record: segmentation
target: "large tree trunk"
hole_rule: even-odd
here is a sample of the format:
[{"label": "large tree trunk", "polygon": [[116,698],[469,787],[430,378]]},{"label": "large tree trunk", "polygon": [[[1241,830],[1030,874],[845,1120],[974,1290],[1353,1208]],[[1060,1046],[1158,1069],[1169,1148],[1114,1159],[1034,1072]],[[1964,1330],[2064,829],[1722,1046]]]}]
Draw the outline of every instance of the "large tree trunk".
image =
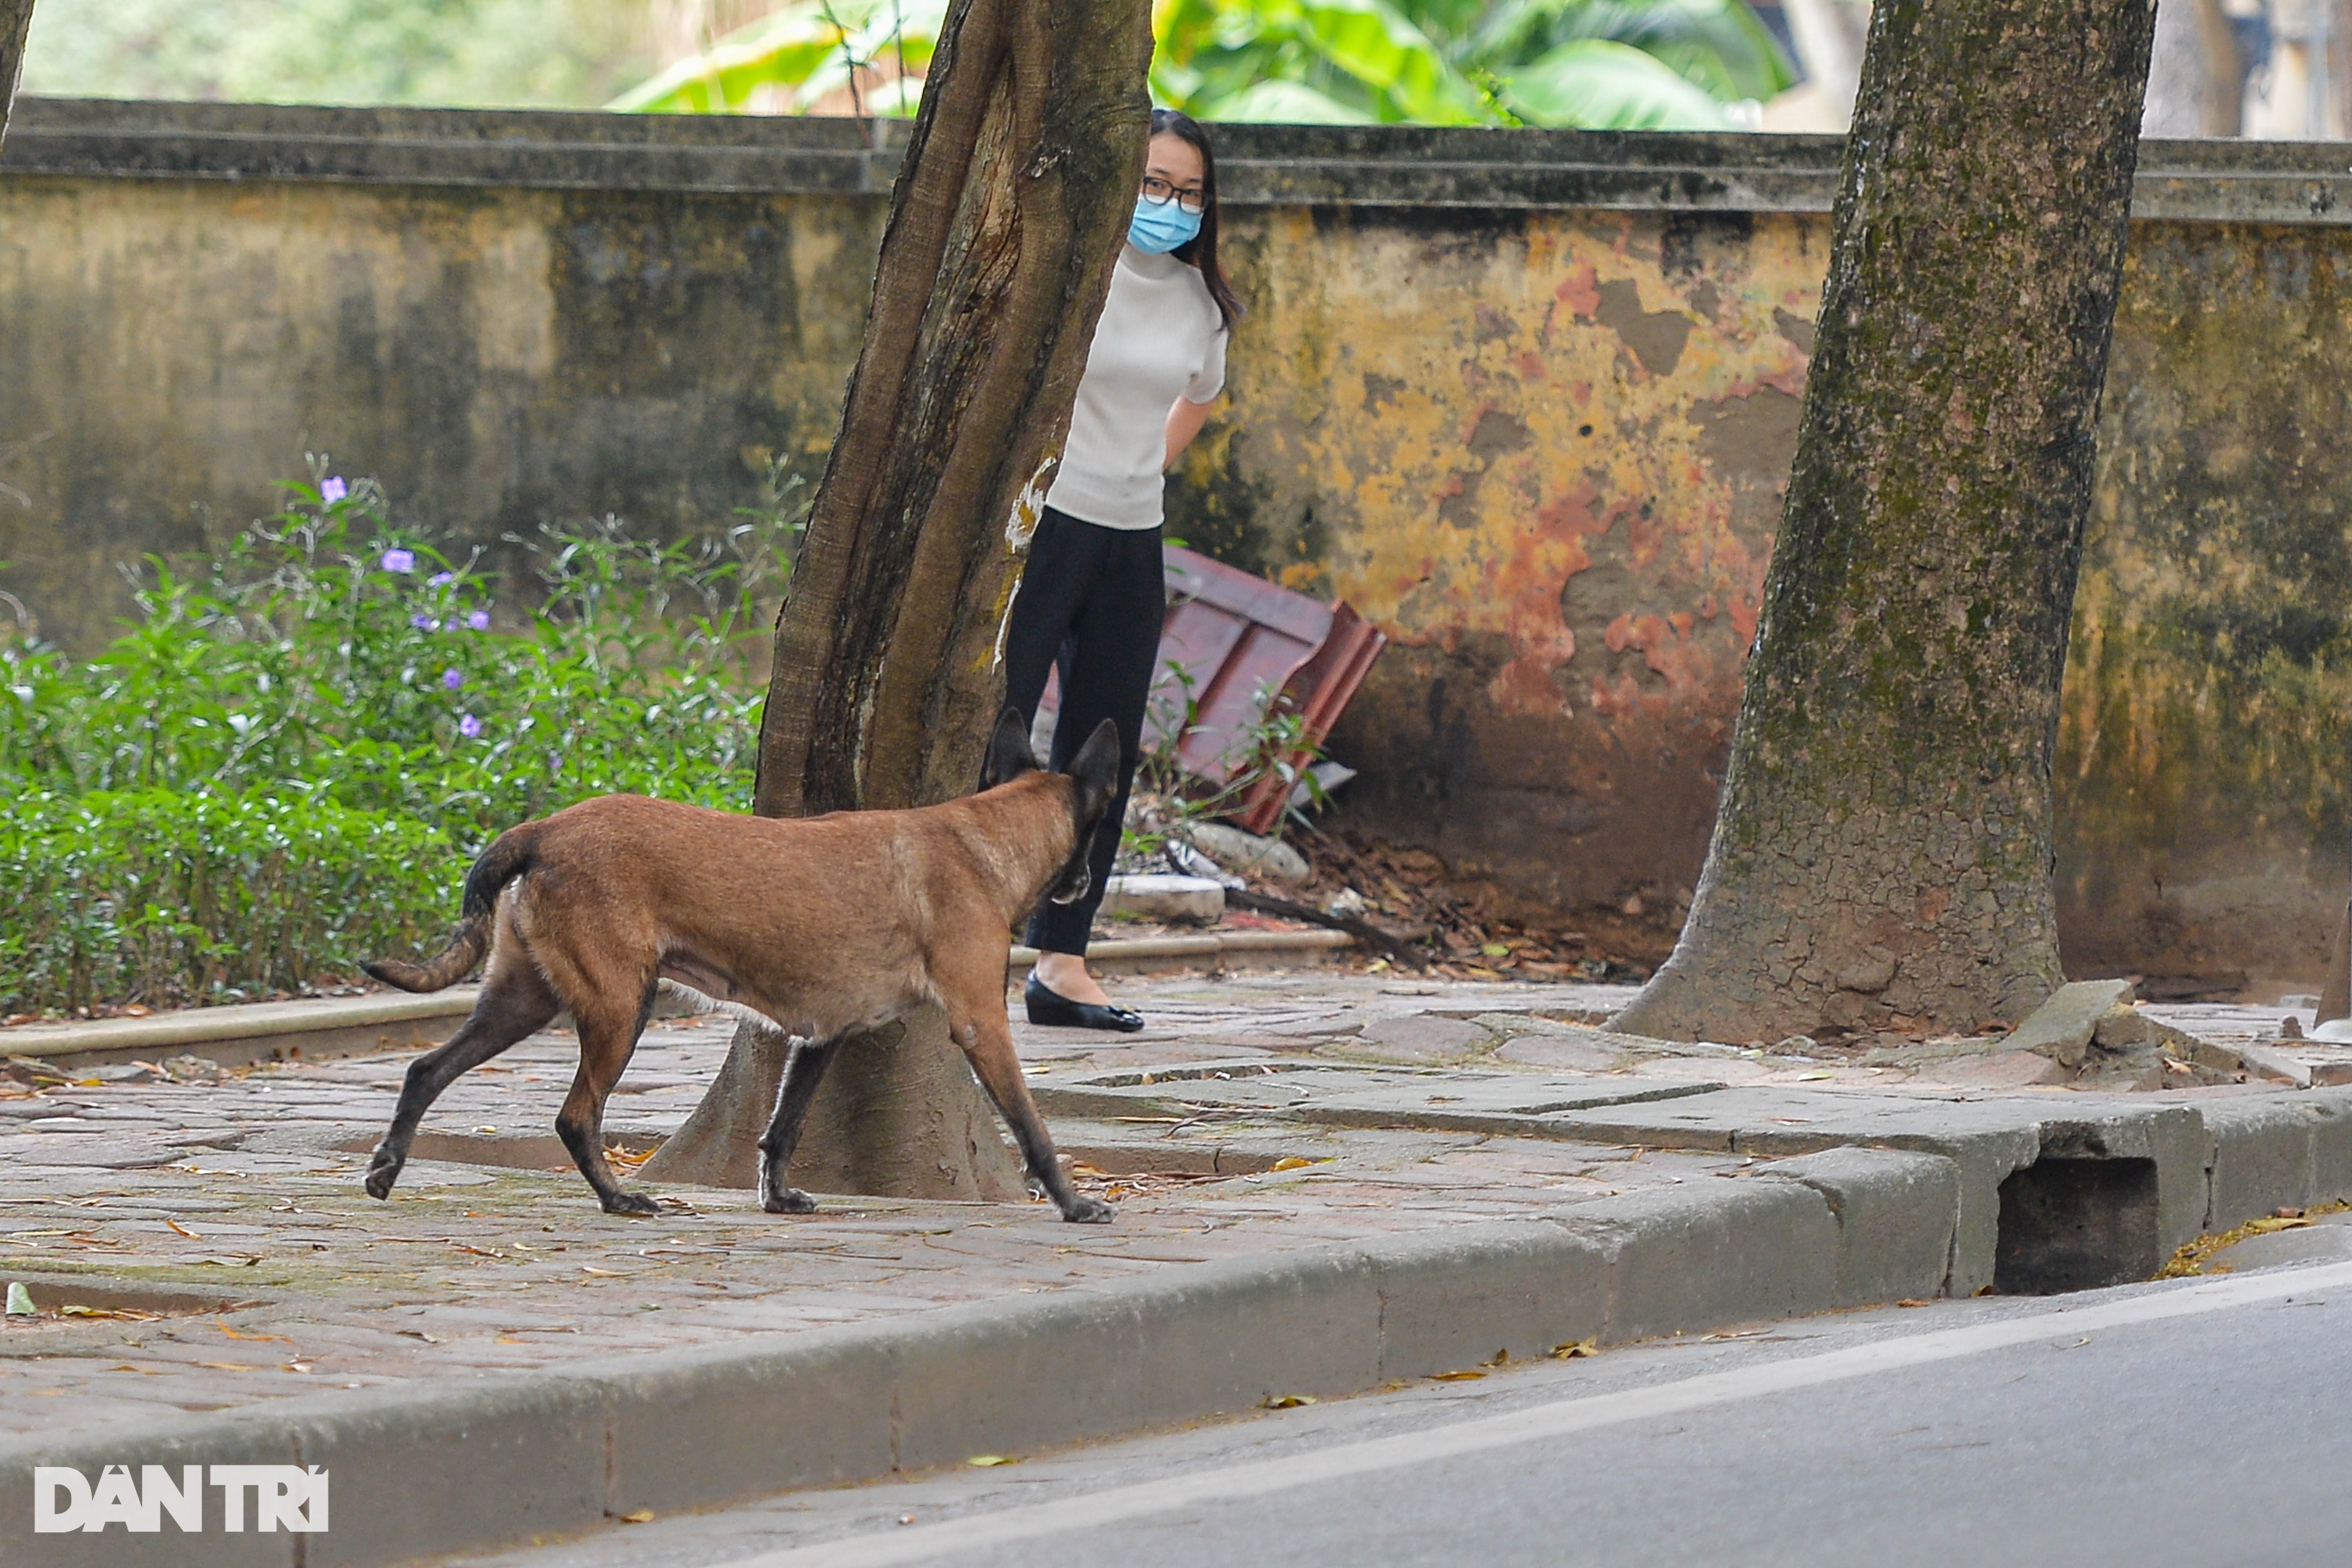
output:
[{"label": "large tree trunk", "polygon": [[[755,811],[772,816],[926,805],[963,795],[974,784],[1003,692],[997,645],[1132,206],[1148,133],[1149,0],[960,0],[950,13],[893,198],[864,345],[777,629],[775,665],[763,720]],[[813,1105],[790,1180],[806,1188],[908,1196],[1004,1198],[1021,1193],[1020,1168],[935,1009],[845,1047]],[[650,1178],[750,1187],[782,1065],[773,1040],[740,1029],[719,1080],[688,1121],[645,1169]]]},{"label": "large tree trunk", "polygon": [[4,141],[21,68],[34,0],[0,0],[0,142]]},{"label": "large tree trunk", "polygon": [[2060,983],[2053,897],[2051,774],[2062,673],[2095,458],[2095,426],[2120,277],[2153,17],[2147,0],[1882,0],[1875,11],[1833,219],[1833,247],[1792,471],[1706,868],[1676,951],[1614,1026],[1663,1037],[1744,1042],[1831,1027],[1974,1026],[2022,1016]]}]

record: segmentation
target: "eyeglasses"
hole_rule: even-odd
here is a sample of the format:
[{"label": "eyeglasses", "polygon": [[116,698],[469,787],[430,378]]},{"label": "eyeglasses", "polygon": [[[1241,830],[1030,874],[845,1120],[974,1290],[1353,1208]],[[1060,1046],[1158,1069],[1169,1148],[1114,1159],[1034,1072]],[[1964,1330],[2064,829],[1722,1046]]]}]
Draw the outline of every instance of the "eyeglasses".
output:
[{"label": "eyeglasses", "polygon": [[1185,212],[1197,215],[1203,212],[1205,205],[1205,193],[1199,188],[1181,189],[1157,177],[1147,176],[1141,181],[1140,193],[1144,200],[1160,205],[1173,201]]}]

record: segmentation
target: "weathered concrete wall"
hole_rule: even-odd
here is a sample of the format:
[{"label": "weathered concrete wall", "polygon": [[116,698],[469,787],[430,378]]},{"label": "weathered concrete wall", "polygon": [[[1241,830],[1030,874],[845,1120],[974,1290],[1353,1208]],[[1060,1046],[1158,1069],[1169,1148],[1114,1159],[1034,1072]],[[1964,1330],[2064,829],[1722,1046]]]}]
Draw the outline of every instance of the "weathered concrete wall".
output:
[{"label": "weathered concrete wall", "polygon": [[[1171,531],[1228,560],[1359,605],[1395,638],[1334,742],[1363,773],[1342,808],[1354,822],[1441,851],[1465,874],[1662,951],[1698,868],[1795,431],[1835,174],[1835,144],[1806,139],[1225,128],[1231,261],[1252,307],[1233,351],[1233,397],[1172,487]],[[256,514],[310,449],[384,480],[404,511],[487,544],[542,521],[615,512],[667,531],[722,527],[752,496],[765,453],[821,449],[855,345],[895,153],[843,124],[34,103],[22,113],[0,177],[0,560],[52,629],[90,647],[123,602],[113,562],[180,544]],[[2145,154],[2061,740],[2062,924],[2077,971],[2311,978],[2345,881],[2352,463],[2344,384],[2352,181],[2332,148],[2156,144]]]},{"label": "weathered concrete wall", "polygon": [[2160,225],[2135,232],[2103,412],[2099,483],[2078,594],[2060,744],[2061,903],[2072,967],[2087,971],[2315,976],[2344,896],[2352,758],[2352,232],[2337,227]]},{"label": "weathered concrete wall", "polygon": [[275,509],[274,481],[306,476],[306,453],[331,454],[337,472],[381,477],[401,519],[439,525],[502,556],[504,534],[614,513],[665,535],[723,526],[756,500],[771,452],[823,452],[857,343],[883,208],[876,197],[710,191],[27,174],[0,184],[0,471],[27,504],[0,495],[0,561],[48,633],[86,650],[101,643],[130,602],[115,563],[183,548]]},{"label": "weathered concrete wall", "polygon": [[[1810,214],[1491,213],[1462,226],[1274,212],[1245,226],[1235,253],[1257,310],[1235,347],[1233,408],[1187,465],[1173,511],[1180,531],[1235,563],[1357,604],[1397,639],[1334,742],[1339,755],[1376,760],[1348,805],[1357,821],[1440,851],[1460,870],[1654,948],[1666,942],[1697,875],[1796,427],[1828,225]],[[2310,982],[2344,894],[2352,736],[2352,236],[2343,228],[2173,221],[2137,224],[2116,340],[2060,740],[2061,915],[2074,971]]]},{"label": "weathered concrete wall", "polygon": [[1483,213],[1456,223],[1273,211],[1241,227],[1234,258],[1254,307],[1233,349],[1232,405],[1186,465],[1171,530],[1228,559],[1310,591],[1347,598],[1394,638],[1335,741],[1336,754],[1377,764],[1350,787],[1349,814],[1385,833],[1415,839],[1532,903],[1624,916],[1657,942],[1696,879],[1796,428],[1826,229],[1818,218],[1733,213]]}]

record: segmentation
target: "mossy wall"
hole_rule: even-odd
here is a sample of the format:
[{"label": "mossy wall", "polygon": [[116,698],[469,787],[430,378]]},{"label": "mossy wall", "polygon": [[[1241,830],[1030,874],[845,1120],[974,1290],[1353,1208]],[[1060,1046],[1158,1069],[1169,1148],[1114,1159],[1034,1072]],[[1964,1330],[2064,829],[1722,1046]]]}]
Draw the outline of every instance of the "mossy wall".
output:
[{"label": "mossy wall", "polygon": [[[1341,796],[1343,819],[1434,850],[1498,891],[1663,952],[1699,867],[1794,437],[1828,226],[1815,213],[1283,202],[1265,194],[1227,212],[1228,259],[1250,307],[1232,351],[1232,398],[1171,487],[1171,532],[1225,559],[1365,611],[1394,638],[1333,742],[1363,774]],[[504,534],[612,511],[665,534],[722,528],[754,500],[770,453],[821,453],[856,347],[885,204],[877,194],[286,181],[13,174],[0,178],[0,581],[74,646],[96,647],[128,602],[114,563],[242,524],[314,450],[385,482],[401,511],[497,551]],[[2137,225],[2102,424],[2102,455],[2061,731],[2060,906],[2069,965],[2079,973],[2226,973],[2312,981],[2346,881],[2352,509],[2347,230],[2168,218]]]},{"label": "mossy wall", "polygon": [[1286,210],[1236,224],[1234,263],[1252,306],[1230,353],[1232,405],[1185,463],[1170,510],[1170,531],[1222,557],[1318,595],[1344,597],[1393,639],[1334,741],[1335,754],[1363,770],[1346,801],[1349,816],[1385,834],[1413,838],[1526,901],[1583,911],[1656,943],[1696,881],[1795,434],[1827,226],[1790,215],[1594,213],[1342,216]]},{"label": "mossy wall", "polygon": [[401,520],[446,527],[502,556],[504,534],[614,513],[664,536],[723,526],[755,501],[772,453],[822,454],[858,340],[882,213],[877,203],[776,196],[20,177],[0,182],[0,556],[3,584],[31,605],[48,634],[88,650],[130,606],[116,563],[194,545],[277,509],[273,481],[306,476],[306,453],[331,456],[336,473],[380,477]]}]

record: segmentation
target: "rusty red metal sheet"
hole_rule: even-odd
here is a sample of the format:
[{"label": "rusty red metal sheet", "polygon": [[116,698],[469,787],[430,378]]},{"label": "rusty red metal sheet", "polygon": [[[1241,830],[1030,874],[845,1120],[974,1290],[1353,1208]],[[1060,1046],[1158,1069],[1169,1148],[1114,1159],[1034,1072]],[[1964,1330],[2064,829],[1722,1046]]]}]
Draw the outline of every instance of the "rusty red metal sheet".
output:
[{"label": "rusty red metal sheet", "polygon": [[[1387,638],[1343,603],[1328,605],[1181,547],[1164,546],[1169,595],[1160,645],[1160,668],[1145,721],[1146,745],[1160,744],[1187,711],[1187,685],[1195,711],[1176,749],[1185,770],[1214,784],[1224,784],[1259,762],[1242,740],[1259,725],[1271,702],[1280,701],[1302,715],[1307,739],[1318,746],[1354,695]],[[1269,767],[1249,786],[1229,815],[1248,831],[1264,833],[1277,822],[1293,784]],[[1041,710],[1058,710],[1057,684],[1050,679]],[[1283,761],[1302,767],[1307,757],[1303,751]]]}]

